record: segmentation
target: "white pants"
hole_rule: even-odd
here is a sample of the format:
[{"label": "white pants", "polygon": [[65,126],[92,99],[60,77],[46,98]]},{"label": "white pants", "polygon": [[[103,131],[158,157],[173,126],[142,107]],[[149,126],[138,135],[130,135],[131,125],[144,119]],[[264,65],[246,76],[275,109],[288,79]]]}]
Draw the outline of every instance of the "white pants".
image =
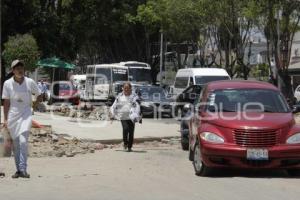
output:
[{"label": "white pants", "polygon": [[27,168],[28,147],[28,142],[29,132],[27,131],[28,132],[24,132],[19,136],[13,140],[13,147],[15,162],[17,171],[22,172],[26,172]]}]

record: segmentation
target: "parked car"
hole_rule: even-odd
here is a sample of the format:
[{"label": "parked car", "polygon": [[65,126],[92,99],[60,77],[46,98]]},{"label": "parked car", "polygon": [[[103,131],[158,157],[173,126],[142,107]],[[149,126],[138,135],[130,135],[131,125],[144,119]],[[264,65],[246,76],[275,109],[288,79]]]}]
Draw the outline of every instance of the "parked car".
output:
[{"label": "parked car", "polygon": [[56,102],[69,102],[75,105],[78,105],[80,100],[80,94],[79,92],[73,84],[69,81],[61,81],[53,83],[50,89],[50,98],[48,102],[49,105]]},{"label": "parked car", "polygon": [[190,104],[194,104],[195,100],[198,99],[202,89],[203,85],[194,85],[190,86],[177,96],[174,108],[175,110],[175,117],[181,120],[180,125],[181,141],[181,145],[183,150],[188,150],[189,142],[188,143],[189,128],[188,123],[190,115],[191,115],[190,110]]},{"label": "parked car", "polygon": [[292,113],[285,99],[278,89],[272,85],[267,83],[252,81],[218,81],[209,83],[204,87],[200,97],[196,103],[189,121],[189,157],[193,164],[196,175],[203,176],[209,176],[213,168],[225,168],[266,169],[286,169],[291,176],[300,174],[300,126],[296,124]]},{"label": "parked car", "polygon": [[154,86],[146,85],[144,86],[136,86],[136,88],[135,92],[139,95],[141,103],[141,111],[144,116],[147,116],[152,115],[161,117],[165,114],[169,115],[167,116],[172,116],[172,100],[168,98],[168,97],[164,89],[158,86]]},{"label": "parked car", "polygon": [[185,115],[182,112],[183,108],[185,104],[189,103],[192,104],[194,103],[195,99],[197,99],[200,94],[201,90],[203,86],[204,85],[192,85],[187,88],[181,93],[176,97],[175,104],[175,110],[176,116],[180,118]]},{"label": "parked car", "polygon": [[300,101],[300,85],[298,85],[295,90],[294,92],[294,96],[297,100],[297,102]]}]

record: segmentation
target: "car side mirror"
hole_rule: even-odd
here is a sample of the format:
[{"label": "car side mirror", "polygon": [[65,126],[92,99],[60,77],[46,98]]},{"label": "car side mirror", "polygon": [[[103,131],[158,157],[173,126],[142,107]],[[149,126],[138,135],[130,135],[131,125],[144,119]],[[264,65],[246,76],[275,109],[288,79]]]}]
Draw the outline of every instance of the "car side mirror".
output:
[{"label": "car side mirror", "polygon": [[300,112],[300,107],[299,107],[295,105],[293,105],[292,108],[292,113],[294,113],[295,114]]}]

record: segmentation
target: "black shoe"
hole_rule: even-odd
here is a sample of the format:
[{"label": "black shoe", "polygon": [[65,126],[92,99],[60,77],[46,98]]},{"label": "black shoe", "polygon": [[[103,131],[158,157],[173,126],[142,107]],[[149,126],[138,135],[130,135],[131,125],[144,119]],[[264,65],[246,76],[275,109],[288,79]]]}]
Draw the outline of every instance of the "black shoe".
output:
[{"label": "black shoe", "polygon": [[5,177],[5,173],[1,172],[0,173],[0,178],[1,178]]},{"label": "black shoe", "polygon": [[124,150],[127,150],[128,146],[127,145],[123,145]]},{"label": "black shoe", "polygon": [[132,149],[130,148],[128,148],[128,152],[132,152]]},{"label": "black shoe", "polygon": [[24,178],[30,178],[30,175],[26,172],[20,172],[19,177]]},{"label": "black shoe", "polygon": [[12,174],[12,178],[15,179],[20,177],[20,172],[18,170],[13,176]]}]

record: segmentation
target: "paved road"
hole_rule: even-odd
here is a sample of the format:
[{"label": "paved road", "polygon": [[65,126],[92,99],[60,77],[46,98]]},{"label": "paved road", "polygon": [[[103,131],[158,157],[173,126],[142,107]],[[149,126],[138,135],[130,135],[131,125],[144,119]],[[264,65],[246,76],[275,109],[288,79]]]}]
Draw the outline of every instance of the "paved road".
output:
[{"label": "paved road", "polygon": [[[48,125],[52,125],[53,130],[57,133],[62,134],[67,134],[81,139],[104,140],[121,140],[122,136],[121,132],[122,130],[120,121],[115,121],[112,123],[109,121],[101,121],[78,119],[56,115],[49,113],[43,113],[35,112],[33,118],[42,124]],[[152,138],[171,137],[180,136],[179,129],[179,123],[174,119],[170,119],[166,118],[157,120],[149,118],[144,118],[142,124],[136,124],[135,133],[135,137],[136,139],[140,138],[144,139],[148,138]]]},{"label": "paved road", "polygon": [[[80,200],[84,199],[95,200],[103,199],[114,200],[124,199],[137,200],[181,200],[185,199],[192,200],[251,200],[255,199],[272,200],[295,200],[299,199],[300,193],[300,179],[294,178],[290,178],[282,171],[253,172],[225,171],[219,172],[217,177],[209,178],[198,177],[194,175],[193,169],[191,164],[187,158],[187,153],[180,150],[179,144],[177,147],[164,148],[144,147],[135,147],[135,152],[129,153],[116,149],[108,149],[97,153],[70,158],[33,158],[29,160],[29,168],[32,178],[29,180],[20,179],[15,181],[9,177],[0,180],[0,199],[11,200],[19,199],[26,200],[38,199],[43,200]],[[13,166],[13,161],[10,160],[9,165]],[[13,173],[12,166],[8,173]]]}]

